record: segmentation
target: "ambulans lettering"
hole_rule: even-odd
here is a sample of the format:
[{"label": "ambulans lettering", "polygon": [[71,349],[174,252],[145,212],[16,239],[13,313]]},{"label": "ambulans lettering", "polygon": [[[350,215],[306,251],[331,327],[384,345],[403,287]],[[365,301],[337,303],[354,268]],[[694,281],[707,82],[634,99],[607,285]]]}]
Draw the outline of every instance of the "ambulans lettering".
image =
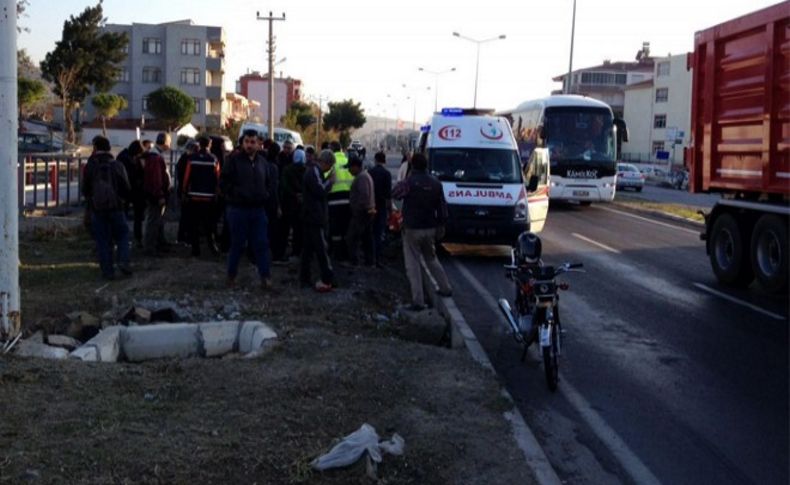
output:
[{"label": "ambulans lettering", "polygon": [[467,189],[454,189],[448,191],[447,196],[449,198],[478,198],[489,199],[508,200],[512,201],[513,197],[510,193],[501,191],[493,190],[473,189],[475,190]]}]

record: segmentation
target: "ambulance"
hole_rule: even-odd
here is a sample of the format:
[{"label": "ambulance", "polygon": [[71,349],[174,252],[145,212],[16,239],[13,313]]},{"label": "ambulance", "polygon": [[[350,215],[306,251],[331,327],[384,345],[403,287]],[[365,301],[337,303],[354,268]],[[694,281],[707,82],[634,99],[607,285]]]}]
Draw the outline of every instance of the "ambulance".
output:
[{"label": "ambulance", "polygon": [[510,125],[506,118],[493,115],[493,110],[446,108],[432,116],[429,124],[422,127],[417,149],[428,158],[428,171],[441,181],[449,212],[446,233],[446,242],[493,244],[514,244],[521,231],[541,232],[548,213],[549,168],[547,160],[536,159],[523,164]]}]

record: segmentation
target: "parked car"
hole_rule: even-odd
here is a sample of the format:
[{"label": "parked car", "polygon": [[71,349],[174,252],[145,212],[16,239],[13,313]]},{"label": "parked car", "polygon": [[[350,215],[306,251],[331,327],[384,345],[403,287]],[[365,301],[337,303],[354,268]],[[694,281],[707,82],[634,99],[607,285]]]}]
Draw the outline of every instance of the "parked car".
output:
[{"label": "parked car", "polygon": [[58,151],[60,147],[56,147],[52,142],[49,136],[36,133],[20,133],[18,136],[18,153],[44,153]]},{"label": "parked car", "polygon": [[616,188],[619,190],[623,190],[629,188],[636,190],[637,192],[641,192],[643,188],[645,179],[645,175],[640,172],[634,165],[625,163],[617,163],[617,169]]}]

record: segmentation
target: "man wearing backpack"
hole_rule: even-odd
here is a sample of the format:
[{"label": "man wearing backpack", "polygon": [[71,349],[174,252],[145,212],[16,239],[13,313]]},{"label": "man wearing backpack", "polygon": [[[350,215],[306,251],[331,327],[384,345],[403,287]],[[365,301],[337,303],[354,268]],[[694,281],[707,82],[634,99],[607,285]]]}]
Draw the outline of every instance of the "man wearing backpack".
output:
[{"label": "man wearing backpack", "polygon": [[143,187],[146,199],[146,213],[144,241],[145,254],[156,257],[161,252],[167,249],[167,245],[164,234],[164,215],[171,188],[171,179],[163,155],[170,147],[170,136],[165,133],[158,133],[156,141],[156,146],[144,155],[144,182]]},{"label": "man wearing backpack", "polygon": [[102,276],[106,279],[114,279],[113,242],[117,243],[119,268],[124,275],[131,275],[129,263],[129,232],[124,213],[124,206],[130,195],[131,189],[123,164],[114,159],[110,151],[111,147],[108,139],[102,136],[98,136],[93,139],[93,152],[86,165],[82,191],[92,211],[92,225]]}]

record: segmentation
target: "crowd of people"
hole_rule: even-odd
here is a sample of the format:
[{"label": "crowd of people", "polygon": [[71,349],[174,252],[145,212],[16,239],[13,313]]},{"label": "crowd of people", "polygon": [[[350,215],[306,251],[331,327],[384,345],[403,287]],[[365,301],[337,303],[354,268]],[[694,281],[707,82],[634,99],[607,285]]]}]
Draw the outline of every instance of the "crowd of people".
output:
[{"label": "crowd of people", "polygon": [[[347,266],[384,267],[383,249],[393,198],[403,199],[404,259],[412,291],[412,310],[425,308],[419,260],[422,256],[439,284],[441,294],[447,296],[452,291],[435,253],[435,242],[442,236],[447,210],[440,182],[426,172],[427,159],[418,153],[411,158],[394,188],[384,152],[374,154],[375,166],[367,170],[357,155],[346,156],[338,142],[325,143],[319,150],[285,141],[282,146],[270,139],[264,140],[256,130],[244,131],[232,153],[227,153],[207,135],[187,142],[172,177],[166,160],[172,144],[168,133],[159,133],[155,142],[135,140],[114,158],[108,138],[97,136],[84,173],[83,194],[87,202],[86,214],[103,277],[113,280],[116,268],[124,275],[131,275],[128,217],[132,220],[133,245],[147,257],[160,257],[173,250],[164,230],[165,217],[176,197],[180,211],[176,244],[189,245],[193,257],[200,257],[203,242],[213,257],[227,251],[227,285],[235,286],[241,260],[245,255],[256,265],[262,288],[272,289],[272,265],[300,258],[300,285],[325,293],[337,285],[332,260],[342,259]],[[317,282],[311,278],[314,259],[321,270]]]}]

